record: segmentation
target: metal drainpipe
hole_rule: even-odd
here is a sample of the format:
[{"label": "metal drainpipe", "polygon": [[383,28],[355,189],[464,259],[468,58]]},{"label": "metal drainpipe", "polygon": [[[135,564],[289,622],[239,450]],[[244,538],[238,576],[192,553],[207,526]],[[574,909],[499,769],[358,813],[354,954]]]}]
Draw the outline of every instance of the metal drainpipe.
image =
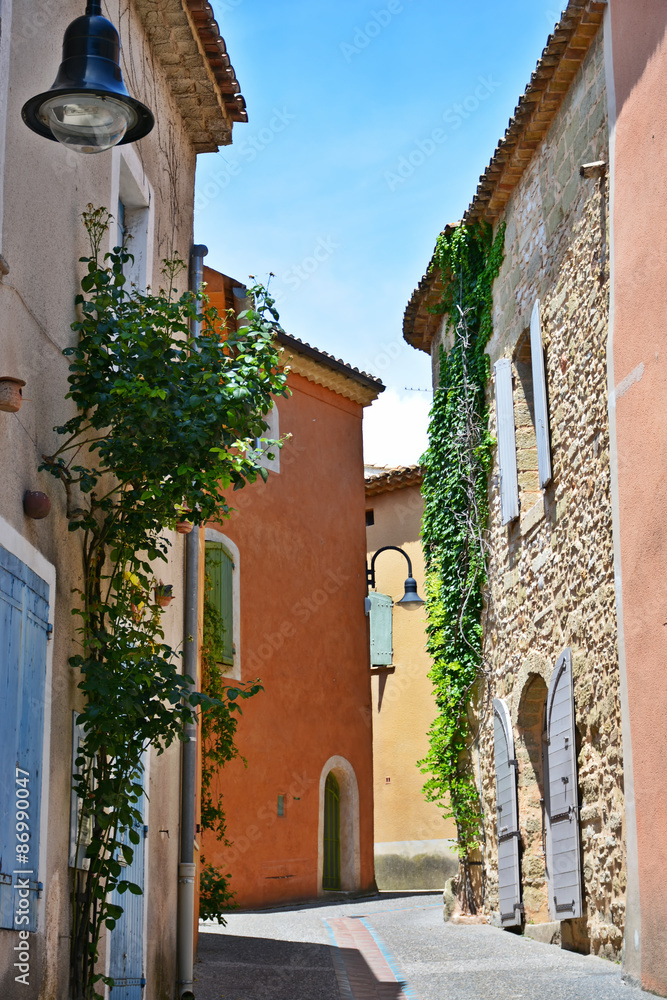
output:
[{"label": "metal drainpipe", "polygon": [[[185,727],[185,740],[182,745],[181,778],[180,855],[178,870],[177,930],[178,994],[180,1000],[194,1000],[194,935],[196,866],[194,856],[197,766],[197,726],[193,723]],[[196,529],[186,536],[185,551],[185,563],[184,672],[196,681],[198,674],[199,584],[199,558],[200,530]],[[190,289],[196,291],[203,283],[203,258],[208,252],[207,246],[195,245],[191,249],[190,268]],[[200,324],[194,320],[191,325],[191,334],[196,343],[200,331]]]}]

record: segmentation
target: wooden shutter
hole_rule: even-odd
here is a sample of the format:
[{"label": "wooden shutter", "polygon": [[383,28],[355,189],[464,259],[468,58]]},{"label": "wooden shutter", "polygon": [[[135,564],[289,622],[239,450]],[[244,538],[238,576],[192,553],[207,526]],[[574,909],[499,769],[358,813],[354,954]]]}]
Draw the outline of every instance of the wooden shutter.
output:
[{"label": "wooden shutter", "polygon": [[522,910],[519,858],[519,843],[517,781],[517,771],[510,713],[505,702],[499,699],[493,699],[494,721],[494,734],[498,852],[499,906],[502,927],[520,926]]},{"label": "wooden shutter", "polygon": [[531,318],[530,333],[533,389],[534,397],[535,427],[537,444],[539,479],[540,487],[544,487],[550,482],[552,475],[547,394],[540,310],[540,301],[536,299]]},{"label": "wooden shutter", "polygon": [[[111,894],[111,901],[124,909],[110,936],[109,974],[114,980],[114,987],[110,994],[115,1000],[143,1000],[145,982],[143,964],[144,895],[136,895],[128,891],[122,894],[115,890]],[[133,846],[125,834],[123,839],[133,847],[133,859],[131,865],[125,865],[122,857],[117,857],[123,866],[120,877],[144,888],[145,848],[147,829],[141,822],[134,827],[140,838],[140,842]],[[135,777],[136,784],[144,784],[143,772]],[[137,806],[143,813],[144,803],[138,802]]]},{"label": "wooden shutter", "polygon": [[[0,769],[0,927],[37,931],[36,901],[39,888],[39,863],[44,719],[49,597],[48,585],[16,557],[0,546],[0,713],[0,760],[5,762]],[[21,778],[28,776],[29,850],[26,855],[17,851],[17,768]],[[28,878],[29,900],[28,923],[16,923],[15,911],[17,880]],[[18,861],[19,856],[28,858],[28,864]]]},{"label": "wooden shutter", "polygon": [[494,365],[499,465],[500,471],[501,522],[504,525],[519,517],[519,502],[515,426],[514,419],[512,366],[509,359],[503,358]]},{"label": "wooden shutter", "polygon": [[[72,786],[70,809],[70,836],[69,867],[85,870],[90,870],[90,858],[86,857],[86,850],[92,839],[93,829],[93,817],[89,815],[85,819],[82,831],[79,838],[79,824],[81,809],[81,798]],[[83,726],[78,723],[78,712],[72,711],[72,775],[74,779],[83,769],[75,764],[81,753],[80,749],[85,739],[85,732]]]},{"label": "wooden shutter", "polygon": [[370,604],[370,660],[371,666],[391,665],[393,661],[393,646],[392,625],[393,601],[389,596],[373,592],[369,594]]},{"label": "wooden shutter", "polygon": [[547,794],[547,868],[549,887],[549,906],[551,918],[561,920],[582,916],[582,888],[579,835],[577,757],[571,649],[567,648],[559,658],[550,682],[547,699],[547,773],[544,778]]},{"label": "wooden shutter", "polygon": [[232,560],[221,543],[206,541],[205,558],[206,570],[211,582],[210,601],[221,617],[221,634],[222,658],[220,662],[226,665],[233,665],[234,661],[233,620],[233,575],[234,565]]}]

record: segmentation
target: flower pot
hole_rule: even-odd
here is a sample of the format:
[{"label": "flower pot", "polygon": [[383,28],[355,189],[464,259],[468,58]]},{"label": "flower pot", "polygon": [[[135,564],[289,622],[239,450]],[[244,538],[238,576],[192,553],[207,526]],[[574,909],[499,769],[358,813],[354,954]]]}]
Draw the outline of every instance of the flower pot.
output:
[{"label": "flower pot", "polygon": [[26,491],[23,500],[23,505],[24,513],[29,517],[33,519],[40,519],[44,518],[50,513],[51,507],[51,502],[49,498],[45,493],[38,491]]},{"label": "flower pot", "polygon": [[156,602],[162,609],[167,608],[173,599],[172,589],[173,589],[172,585],[166,585],[160,584],[155,587],[155,596]]},{"label": "flower pot", "polygon": [[179,521],[176,526],[176,529],[178,533],[185,535],[189,534],[193,529],[193,524],[187,521]]},{"label": "flower pot", "polygon": [[0,410],[8,412],[18,412],[22,403],[22,387],[27,383],[20,379],[8,376],[0,377]]}]

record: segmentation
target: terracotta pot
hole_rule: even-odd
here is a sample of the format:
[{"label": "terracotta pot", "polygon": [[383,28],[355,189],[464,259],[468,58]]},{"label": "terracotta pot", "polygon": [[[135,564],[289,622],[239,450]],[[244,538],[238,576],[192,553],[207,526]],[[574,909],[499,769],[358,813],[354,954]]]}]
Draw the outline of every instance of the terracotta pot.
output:
[{"label": "terracotta pot", "polygon": [[8,376],[0,377],[0,410],[8,412],[18,412],[22,403],[22,387],[27,383],[20,379]]},{"label": "terracotta pot", "polygon": [[176,526],[176,529],[178,533],[185,535],[189,534],[193,529],[193,524],[189,522],[185,521],[179,521]]},{"label": "terracotta pot", "polygon": [[49,498],[45,493],[38,491],[26,491],[23,500],[23,505],[24,513],[29,517],[33,519],[40,519],[44,518],[50,513],[51,507],[51,502]]},{"label": "terracotta pot", "polygon": [[162,608],[167,608],[173,599],[172,589],[172,585],[165,585],[161,584],[155,587],[155,595],[156,603]]},{"label": "terracotta pot", "polygon": [[157,596],[157,602],[160,607],[164,609],[168,607],[173,599],[173,595],[162,594]]}]

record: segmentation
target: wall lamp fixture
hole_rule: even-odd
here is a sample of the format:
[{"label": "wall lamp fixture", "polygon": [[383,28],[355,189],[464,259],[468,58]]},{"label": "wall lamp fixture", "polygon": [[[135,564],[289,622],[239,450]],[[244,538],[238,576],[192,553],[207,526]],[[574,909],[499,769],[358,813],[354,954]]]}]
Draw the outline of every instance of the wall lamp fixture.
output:
[{"label": "wall lamp fixture", "polygon": [[112,23],[102,15],[101,0],[88,0],[85,15],[74,20],[65,31],[62,60],[56,79],[51,89],[28,100],[21,111],[26,125],[38,134],[82,153],[99,153],[119,144],[132,143],[148,134],[154,126],[154,116],[148,108],[130,96],[125,86],[119,62],[120,44],[118,32]]},{"label": "wall lamp fixture", "polygon": [[403,605],[422,605],[426,602],[418,595],[416,581],[413,576],[412,566],[410,558],[405,551],[398,547],[389,545],[382,547],[375,552],[372,558],[370,567],[366,566],[367,584],[368,589],[376,587],[375,566],[375,562],[379,554],[385,551],[390,550],[396,551],[402,554],[408,562],[408,577],[405,581],[404,590],[404,596],[395,603]]}]

